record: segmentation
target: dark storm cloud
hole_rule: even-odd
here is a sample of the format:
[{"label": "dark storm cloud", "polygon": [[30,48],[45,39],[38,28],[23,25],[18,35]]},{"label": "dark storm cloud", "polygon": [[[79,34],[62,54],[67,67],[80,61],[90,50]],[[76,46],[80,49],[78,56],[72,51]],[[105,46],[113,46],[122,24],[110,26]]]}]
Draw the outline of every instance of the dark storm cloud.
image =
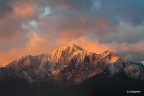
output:
[{"label": "dark storm cloud", "polygon": [[110,16],[110,17],[112,20],[114,16],[119,16],[125,20],[127,22],[129,22],[135,25],[138,25],[142,23],[144,19],[144,5],[143,7],[144,3],[144,0],[101,0],[103,6],[102,11],[105,11],[106,14],[104,14]]},{"label": "dark storm cloud", "polygon": [[[63,38],[67,37],[71,37],[72,39],[81,37],[82,36],[90,34],[93,34],[98,37],[98,36],[102,35],[106,33],[113,32],[114,26],[111,26],[112,24],[108,17],[102,14],[96,15],[94,14],[97,13],[98,13],[97,10],[92,11],[92,10],[94,6],[94,0],[48,0],[47,3],[45,0],[42,0],[46,2],[43,2],[42,4],[44,3],[49,5],[52,11],[51,15],[46,18],[48,19],[43,22],[47,21],[47,23],[45,25],[52,21],[53,22],[55,22],[54,28],[52,29],[56,30],[58,32],[55,32],[61,36],[65,36]],[[44,29],[42,25],[42,29],[44,30],[46,28],[46,31],[49,35],[48,31],[48,29],[46,26]],[[51,29],[53,28],[51,26],[49,29]],[[55,17],[56,19],[54,20],[53,18]]]},{"label": "dark storm cloud", "polygon": [[25,30],[22,29],[22,24],[29,21],[34,19],[35,18],[35,14],[33,8],[33,3],[26,2],[23,0],[0,0],[0,14],[2,18],[0,18],[0,43],[6,41],[8,41],[14,38],[17,39],[17,37],[23,35],[21,34],[26,35],[23,33],[28,33],[23,31]]},{"label": "dark storm cloud", "polygon": [[[115,24],[119,24],[120,20],[122,20],[126,22],[133,23],[131,24],[137,25],[141,24],[144,18],[144,10],[143,12],[144,6],[144,0],[82,0],[82,3],[81,0],[66,0],[62,0],[58,3],[55,2],[55,0],[52,1],[54,2],[48,3],[52,6],[57,7],[65,7],[71,9],[77,9],[74,11],[82,10],[83,13],[80,15],[85,15],[90,17],[88,18],[95,17],[99,17],[104,16],[108,18]],[[50,1],[52,0],[48,0]],[[73,7],[70,7],[71,6]]]},{"label": "dark storm cloud", "polygon": [[92,7],[93,3],[93,0],[41,0],[43,1],[39,1],[40,3],[44,5],[47,4],[51,6],[52,7],[58,7],[67,8],[77,11],[83,11],[88,10]]},{"label": "dark storm cloud", "polygon": [[[108,29],[113,29],[118,26],[124,22],[132,24],[137,26],[141,24],[143,22],[144,18],[144,10],[143,12],[144,6],[144,0],[50,0],[46,1],[44,0],[46,5],[47,3],[50,7],[51,5],[52,10],[55,11],[55,16],[58,15],[60,15],[64,17],[62,18],[57,17],[59,22],[60,27],[59,25],[58,27],[63,30],[64,30],[70,27],[72,29],[81,28],[85,29],[90,32],[89,30],[93,30],[96,35],[100,34],[108,33],[109,30],[103,30],[104,29],[103,27],[99,27],[100,24],[96,24],[96,22],[101,22],[97,20],[99,19],[102,19],[107,20],[110,26],[107,26],[110,28]],[[114,33],[112,31],[118,32],[115,30],[110,30],[112,32],[110,33]],[[65,19],[63,21],[63,18],[67,18],[67,22]],[[80,21],[82,20],[82,17],[84,21]],[[85,33],[84,31],[83,33]]]},{"label": "dark storm cloud", "polygon": [[12,5],[11,4],[13,0],[0,0],[0,18],[4,16],[5,16],[13,11]]},{"label": "dark storm cloud", "polygon": [[[8,38],[6,37],[12,36],[13,32],[11,31],[16,28],[19,28],[14,25],[15,24],[12,25],[9,20],[4,19],[6,18],[9,19],[8,15],[9,17],[10,13],[11,15],[13,11],[13,5],[12,4],[13,0],[0,0],[0,39],[1,37],[0,41],[5,38],[6,39]],[[9,24],[11,25],[13,26],[9,26]]]}]

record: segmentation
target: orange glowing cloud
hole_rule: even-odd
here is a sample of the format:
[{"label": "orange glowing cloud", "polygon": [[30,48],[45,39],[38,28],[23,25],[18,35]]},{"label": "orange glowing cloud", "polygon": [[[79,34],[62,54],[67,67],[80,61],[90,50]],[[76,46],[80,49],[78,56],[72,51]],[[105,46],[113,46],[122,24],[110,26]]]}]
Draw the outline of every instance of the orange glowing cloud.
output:
[{"label": "orange glowing cloud", "polygon": [[20,7],[20,6],[14,8],[15,14],[19,16],[26,17],[31,16],[29,17],[34,16],[35,13],[33,7],[29,5],[28,5],[24,7]]},{"label": "orange glowing cloud", "polygon": [[60,39],[56,42],[54,43],[57,44],[60,48],[60,46],[69,45],[69,43],[72,43],[77,45],[88,51],[98,53],[99,54],[105,51],[106,50],[111,50],[111,49],[108,45],[104,44],[100,44],[99,42],[95,40],[96,41],[92,41],[92,40],[88,38],[83,36],[84,37],[81,37],[77,39],[75,39],[71,41],[63,39]]},{"label": "orange glowing cloud", "polygon": [[98,20],[96,26],[97,24],[97,27],[105,31],[109,29],[110,27],[110,25],[108,19],[101,19],[103,20]]},{"label": "orange glowing cloud", "polygon": [[106,50],[110,50],[112,49],[108,46],[104,44],[101,44],[97,41],[93,41],[85,37],[82,37],[76,40],[73,40],[72,42],[80,46],[86,50],[87,50],[91,52],[101,53],[105,51]]},{"label": "orange glowing cloud", "polygon": [[25,47],[17,48],[12,48],[11,50],[7,51],[0,51],[0,65],[3,66],[9,63],[14,60],[21,58],[22,56],[29,55],[36,55],[41,54],[45,52],[48,52],[49,51],[47,47],[46,49],[47,46],[45,46],[46,44],[45,40],[40,37],[36,32],[34,32],[30,35],[29,39],[30,37],[29,41],[25,44]]},{"label": "orange glowing cloud", "polygon": [[3,66],[6,64],[7,64],[14,60],[21,58],[22,56],[31,55],[38,55],[44,53],[48,53],[50,54],[54,49],[55,51],[55,48],[67,45],[70,43],[74,43],[91,52],[102,53],[104,51],[109,49],[109,47],[104,45],[97,42],[92,41],[89,39],[85,37],[83,37],[73,40],[70,42],[69,40],[63,39],[58,39],[53,42],[48,41],[37,33],[36,32],[32,32],[29,36],[29,40],[25,45],[25,47],[16,48],[12,48],[11,50],[4,52],[0,51],[0,65]]}]

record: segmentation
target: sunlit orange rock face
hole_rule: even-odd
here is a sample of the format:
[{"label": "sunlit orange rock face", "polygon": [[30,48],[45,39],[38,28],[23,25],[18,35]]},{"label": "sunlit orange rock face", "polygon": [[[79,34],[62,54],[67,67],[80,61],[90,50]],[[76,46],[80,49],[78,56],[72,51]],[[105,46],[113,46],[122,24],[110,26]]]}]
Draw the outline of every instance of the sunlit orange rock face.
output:
[{"label": "sunlit orange rock face", "polygon": [[108,56],[110,57],[110,62],[113,63],[114,63],[120,59],[120,58],[116,53],[112,53]]}]

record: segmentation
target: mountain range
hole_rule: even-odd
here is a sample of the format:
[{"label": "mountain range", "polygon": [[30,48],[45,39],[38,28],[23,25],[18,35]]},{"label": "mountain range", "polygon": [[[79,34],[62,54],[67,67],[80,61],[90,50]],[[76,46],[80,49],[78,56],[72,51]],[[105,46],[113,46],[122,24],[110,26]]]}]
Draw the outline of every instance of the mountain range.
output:
[{"label": "mountain range", "polygon": [[[6,91],[10,90],[10,93],[13,89],[17,90],[22,88],[23,91],[19,93],[21,96],[54,96],[55,92],[59,93],[55,96],[68,96],[64,94],[66,94],[66,91],[69,96],[96,96],[92,94],[98,94],[99,92],[104,93],[102,92],[113,93],[120,91],[119,92],[123,89],[125,94],[128,89],[125,88],[129,88],[129,90],[138,90],[143,91],[144,85],[144,65],[141,63],[133,63],[125,59],[120,57],[118,54],[107,50],[100,54],[94,53],[95,52],[90,52],[74,44],[71,44],[71,45],[60,47],[50,54],[42,54],[35,56],[30,55],[20,58],[22,59],[16,60],[14,61],[4,67],[0,67],[0,88],[2,92],[5,96],[10,96],[4,94],[8,94],[4,91],[6,90]],[[22,95],[21,93],[26,89],[29,95]],[[23,85],[21,86],[16,86],[18,85]],[[120,90],[115,90],[116,88]],[[75,95],[71,95],[69,94],[74,94]],[[32,90],[35,89],[35,91]],[[73,91],[68,91],[71,90]],[[75,91],[78,90],[80,91]],[[48,95],[51,94],[53,95]]]}]

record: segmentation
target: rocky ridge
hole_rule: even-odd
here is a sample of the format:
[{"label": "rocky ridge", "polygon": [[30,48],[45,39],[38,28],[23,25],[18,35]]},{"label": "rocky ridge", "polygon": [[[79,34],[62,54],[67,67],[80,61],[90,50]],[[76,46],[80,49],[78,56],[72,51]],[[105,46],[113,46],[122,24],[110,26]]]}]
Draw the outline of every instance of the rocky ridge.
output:
[{"label": "rocky ridge", "polygon": [[99,74],[104,73],[109,78],[121,72],[125,74],[130,78],[137,80],[144,80],[144,65],[140,63],[133,63],[124,59],[120,57],[115,53],[107,50],[101,54],[97,54],[93,52],[89,52],[78,46],[74,44],[71,45],[62,47],[61,47],[55,50],[51,55],[47,54],[43,54],[35,56],[28,55],[18,60],[16,60],[7,65],[7,66],[0,68],[0,81],[1,81],[10,76],[15,77],[21,78],[29,83],[38,83],[45,82],[54,85],[71,85],[80,84],[84,81]]}]

